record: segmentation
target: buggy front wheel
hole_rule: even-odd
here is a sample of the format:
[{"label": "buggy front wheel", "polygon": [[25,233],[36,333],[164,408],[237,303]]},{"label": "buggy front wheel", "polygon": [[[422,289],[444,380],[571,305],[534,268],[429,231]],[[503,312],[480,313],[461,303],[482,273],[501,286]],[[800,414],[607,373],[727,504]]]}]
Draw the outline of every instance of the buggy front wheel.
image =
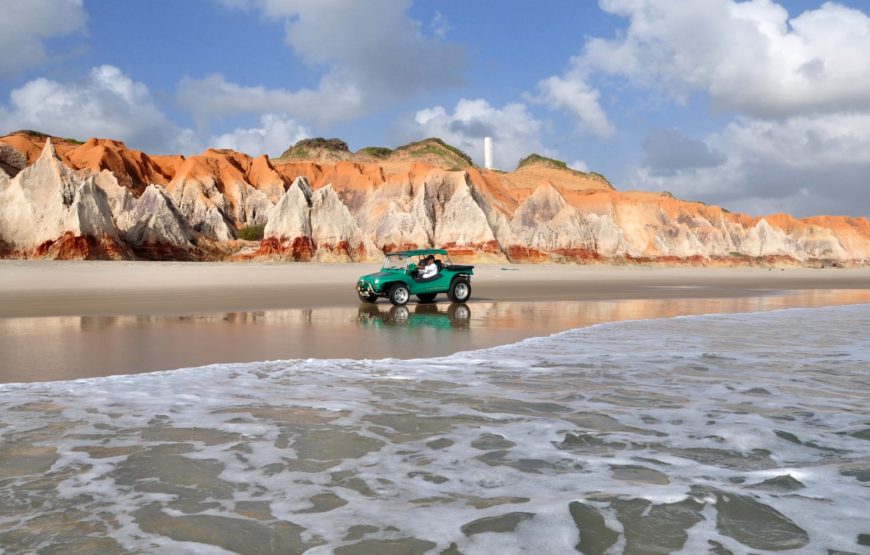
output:
[{"label": "buggy front wheel", "polygon": [[398,306],[405,305],[408,301],[410,297],[410,292],[407,286],[403,284],[398,284],[393,286],[389,293],[389,299],[392,304]]},{"label": "buggy front wheel", "polygon": [[471,286],[470,282],[464,279],[457,279],[452,282],[447,294],[452,303],[463,303],[467,301],[471,293]]}]

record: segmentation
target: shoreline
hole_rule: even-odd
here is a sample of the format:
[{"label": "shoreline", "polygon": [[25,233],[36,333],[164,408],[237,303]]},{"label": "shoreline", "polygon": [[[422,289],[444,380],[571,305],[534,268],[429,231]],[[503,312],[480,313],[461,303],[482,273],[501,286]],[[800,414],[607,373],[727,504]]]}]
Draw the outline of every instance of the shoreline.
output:
[{"label": "shoreline", "polygon": [[[632,293],[611,283],[586,299],[529,301],[472,299],[467,305],[453,305],[445,301],[394,307],[385,302],[365,306],[358,302],[336,306],[281,308],[262,310],[190,312],[182,315],[163,314],[44,316],[0,318],[0,383],[60,381],[134,374],[220,364],[246,363],[294,359],[423,359],[515,343],[525,339],[603,323],[707,314],[750,313],[790,308],[807,308],[870,303],[870,289],[841,288],[776,290],[685,285],[651,286],[640,290],[647,298],[604,298],[605,293],[614,296]],[[550,294],[559,295],[556,279],[533,282],[540,287],[551,287]],[[530,294],[513,282],[514,297]]]},{"label": "shoreline", "polygon": [[72,262],[15,262],[0,263],[0,383],[53,381],[130,374],[218,364],[313,358],[398,359],[428,358],[513,343],[528,338],[601,323],[703,314],[760,312],[778,309],[870,303],[870,269],[793,269],[774,271],[756,269],[654,268],[549,265],[543,266],[476,265],[471,299],[467,305],[452,305],[441,296],[436,303],[393,307],[383,299],[373,306],[360,304],[353,289],[357,276],[377,270],[377,265]]}]

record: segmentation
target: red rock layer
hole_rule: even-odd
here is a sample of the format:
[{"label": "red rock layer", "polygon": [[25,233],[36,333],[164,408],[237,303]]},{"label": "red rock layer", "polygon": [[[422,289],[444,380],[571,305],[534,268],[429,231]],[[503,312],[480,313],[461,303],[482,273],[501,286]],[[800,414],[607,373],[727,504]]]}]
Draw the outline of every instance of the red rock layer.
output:
[{"label": "red rock layer", "polygon": [[298,237],[291,240],[281,240],[277,238],[271,238],[265,239],[261,242],[258,250],[249,257],[251,258],[274,258],[285,259],[302,262],[310,261],[314,258],[315,246],[309,237]]},{"label": "red rock layer", "polygon": [[39,245],[32,254],[32,258],[41,258],[57,260],[127,260],[133,258],[132,253],[126,245],[120,244],[108,236],[104,236],[100,238],[75,236],[70,231],[56,239]]}]

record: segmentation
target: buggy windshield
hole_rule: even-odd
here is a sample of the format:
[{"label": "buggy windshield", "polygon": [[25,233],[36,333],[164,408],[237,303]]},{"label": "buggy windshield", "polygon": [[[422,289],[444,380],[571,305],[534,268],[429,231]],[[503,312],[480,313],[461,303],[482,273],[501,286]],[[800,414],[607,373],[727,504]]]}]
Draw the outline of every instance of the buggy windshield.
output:
[{"label": "buggy windshield", "polygon": [[382,268],[384,270],[402,269],[404,270],[409,262],[410,258],[404,255],[388,255],[385,259]]}]

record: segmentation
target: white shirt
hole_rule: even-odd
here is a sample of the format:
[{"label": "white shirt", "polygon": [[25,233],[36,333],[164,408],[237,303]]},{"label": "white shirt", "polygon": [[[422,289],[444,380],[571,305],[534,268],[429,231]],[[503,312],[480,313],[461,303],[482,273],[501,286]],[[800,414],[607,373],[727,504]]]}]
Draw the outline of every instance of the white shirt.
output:
[{"label": "white shirt", "polygon": [[426,266],[423,270],[420,276],[421,279],[425,279],[433,276],[438,273],[438,269],[437,265],[433,262]]}]

